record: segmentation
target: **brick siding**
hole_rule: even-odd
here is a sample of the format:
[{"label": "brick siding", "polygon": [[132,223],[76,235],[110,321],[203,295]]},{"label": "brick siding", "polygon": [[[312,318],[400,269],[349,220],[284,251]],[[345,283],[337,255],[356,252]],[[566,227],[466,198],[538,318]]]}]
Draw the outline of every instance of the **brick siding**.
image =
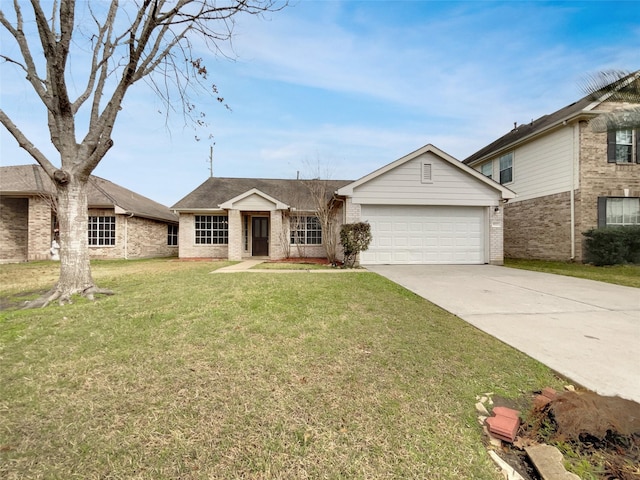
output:
[{"label": "brick siding", "polygon": [[28,213],[29,207],[27,198],[18,198],[0,197],[0,263],[11,263],[27,261],[28,249]]},{"label": "brick siding", "polygon": [[507,203],[504,209],[504,257],[509,258],[522,258],[556,260],[569,260],[571,256],[570,225],[570,193],[566,192],[513,203]]}]

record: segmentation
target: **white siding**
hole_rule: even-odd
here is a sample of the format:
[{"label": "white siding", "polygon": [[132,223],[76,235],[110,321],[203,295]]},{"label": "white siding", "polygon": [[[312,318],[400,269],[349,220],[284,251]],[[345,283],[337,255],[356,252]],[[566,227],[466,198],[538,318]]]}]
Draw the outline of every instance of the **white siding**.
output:
[{"label": "white siding", "polygon": [[[453,205],[482,206],[497,205],[500,197],[499,192],[429,152],[427,152],[355,188],[352,199],[356,204],[418,205]],[[425,162],[431,164],[431,182],[425,182],[423,178],[423,166]]]},{"label": "white siding", "polygon": [[[574,131],[572,126],[567,126],[513,150],[513,182],[504,185],[516,192],[517,197],[510,202],[515,202],[570,191],[572,183],[572,164],[574,160]],[[493,179],[499,179],[498,157],[493,162]],[[480,171],[481,166],[475,168]]]},{"label": "white siding", "polygon": [[268,211],[275,210],[275,204],[261,196],[254,193],[240,200],[236,201],[233,205],[233,209],[236,209],[246,211]]}]

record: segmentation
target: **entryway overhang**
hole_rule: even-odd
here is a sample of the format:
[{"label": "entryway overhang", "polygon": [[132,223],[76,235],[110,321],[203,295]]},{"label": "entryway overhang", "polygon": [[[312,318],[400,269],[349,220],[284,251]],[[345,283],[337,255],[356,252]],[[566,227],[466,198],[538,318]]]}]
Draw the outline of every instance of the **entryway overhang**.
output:
[{"label": "entryway overhang", "polygon": [[259,211],[282,210],[287,210],[291,207],[283,202],[255,188],[253,188],[219,205],[220,208],[227,210],[246,210]]}]

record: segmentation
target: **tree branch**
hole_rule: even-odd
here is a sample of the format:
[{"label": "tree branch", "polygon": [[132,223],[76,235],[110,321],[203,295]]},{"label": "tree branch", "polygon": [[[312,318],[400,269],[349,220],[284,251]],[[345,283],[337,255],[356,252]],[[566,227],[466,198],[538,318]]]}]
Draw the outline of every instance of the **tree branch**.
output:
[{"label": "tree branch", "polygon": [[57,169],[35,145],[29,141],[19,128],[15,125],[2,109],[0,109],[0,122],[18,142],[19,146],[29,153],[43,168],[51,177],[54,171]]}]

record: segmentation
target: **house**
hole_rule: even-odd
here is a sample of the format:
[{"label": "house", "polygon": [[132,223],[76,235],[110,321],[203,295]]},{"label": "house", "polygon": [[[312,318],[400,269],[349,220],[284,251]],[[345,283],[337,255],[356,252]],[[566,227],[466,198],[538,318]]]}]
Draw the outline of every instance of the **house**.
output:
[{"label": "house", "polygon": [[[431,145],[428,145],[356,181],[313,180],[336,202],[338,223],[368,221],[371,225],[373,240],[368,250],[361,255],[360,264],[479,263],[502,263],[502,210],[504,202],[515,196],[511,191]],[[252,257],[279,259],[291,256],[312,257],[324,256],[322,229],[316,217],[308,181],[211,177],[172,207],[180,215],[180,258],[214,257],[235,260]]]},{"label": "house", "polygon": [[[89,180],[88,197],[89,208],[87,213],[89,217],[88,238],[91,259],[127,259],[178,255],[178,216],[165,206],[99,177],[91,176]],[[0,167],[0,263],[8,263],[50,259],[52,242],[55,237],[56,221],[54,196],[55,188],[42,168],[36,164],[30,165]]]},{"label": "house", "polygon": [[[180,224],[179,258],[227,258],[232,261],[250,257],[277,259],[292,257],[324,257],[323,233],[315,213],[316,207],[310,191],[315,186],[325,193],[327,202],[337,189],[350,181],[229,178],[211,177],[170,208],[179,214]],[[342,207],[339,203],[336,215],[339,222],[343,218]]]},{"label": "house", "polygon": [[[599,98],[587,96],[555,112],[523,125],[515,125],[511,131],[467,158],[462,162],[516,192],[517,197],[504,207],[504,249],[506,257],[521,258],[582,261],[584,257],[582,233],[590,229],[615,225],[637,225],[640,221],[640,183],[639,128],[627,128],[600,132],[594,131],[593,120],[604,114],[617,111],[629,105],[611,101],[604,95]],[[638,82],[640,73],[636,72],[624,82]],[[629,84],[622,82],[619,88],[629,88]]]}]

